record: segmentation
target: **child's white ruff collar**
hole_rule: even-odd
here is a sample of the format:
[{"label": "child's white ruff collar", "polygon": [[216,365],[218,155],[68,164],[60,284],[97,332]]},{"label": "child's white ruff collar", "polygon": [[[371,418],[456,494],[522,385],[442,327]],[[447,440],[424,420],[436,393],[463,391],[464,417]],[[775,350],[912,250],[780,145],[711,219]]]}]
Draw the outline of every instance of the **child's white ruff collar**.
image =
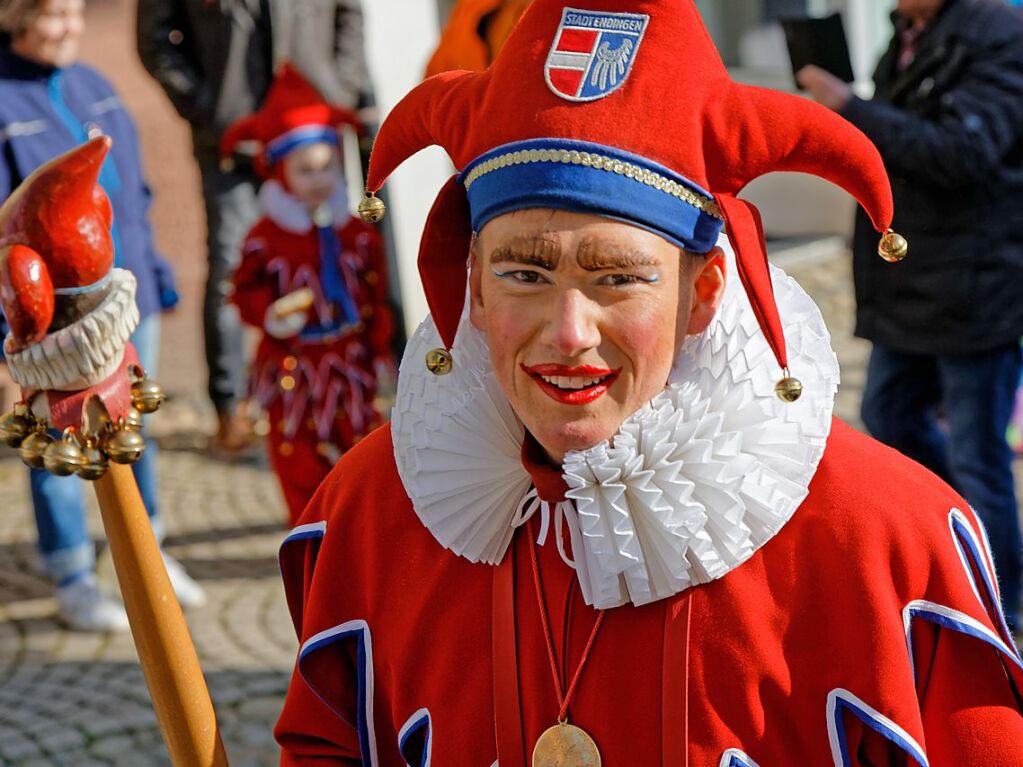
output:
[{"label": "child's white ruff collar", "polygon": [[[430,317],[422,323],[407,346],[401,366],[391,428],[397,469],[418,516],[442,546],[469,560],[495,564],[503,559],[516,528],[539,508],[543,540],[552,521],[563,557],[575,567],[585,601],[597,608],[649,603],[722,576],[748,559],[788,521],[806,496],[829,434],[839,369],[820,310],[794,280],[772,266],[772,281],[785,334],[790,368],[805,386],[800,400],[786,405],[773,392],[780,372],[735,273],[732,254],[723,236],[720,243],[728,254],[729,278],[721,308],[706,331],[683,342],[666,388],[624,422],[611,442],[566,455],[562,469],[570,500],[553,506],[540,502],[520,458],[524,429],[495,380],[485,339],[464,317],[453,349],[454,367],[450,374],[438,377],[426,371],[425,352],[442,344]],[[561,528],[568,527],[574,563],[565,556]]]},{"label": "child's white ruff collar", "polygon": [[[270,178],[261,185],[258,196],[261,209],[273,222],[286,231],[296,234],[304,234],[310,231],[314,225],[313,218],[308,209],[301,201],[285,189],[281,182]],[[331,217],[331,222],[335,228],[344,224],[349,217],[347,192],[343,183],[339,182],[326,205]]]}]

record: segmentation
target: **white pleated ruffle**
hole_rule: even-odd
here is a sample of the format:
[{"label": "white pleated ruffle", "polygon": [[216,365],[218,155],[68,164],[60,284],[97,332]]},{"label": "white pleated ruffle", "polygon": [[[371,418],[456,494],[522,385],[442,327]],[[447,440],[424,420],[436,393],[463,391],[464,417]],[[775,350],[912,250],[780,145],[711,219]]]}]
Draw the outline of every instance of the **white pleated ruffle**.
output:
[{"label": "white pleated ruffle", "polygon": [[[648,603],[720,577],[745,561],[783,526],[803,500],[825,447],[839,375],[837,361],[819,310],[793,279],[772,266],[773,285],[785,333],[790,370],[805,386],[800,400],[786,404],[773,393],[779,371],[735,272],[729,251],[729,279],[722,305],[707,331],[684,342],[666,388],[624,423],[611,442],[567,455],[562,469],[575,510],[557,515],[569,530],[574,563],[586,603],[599,608]],[[419,518],[443,546],[471,561],[497,564],[504,556],[516,527],[530,514],[522,514],[532,483],[520,459],[524,429],[497,384],[484,337],[463,318],[453,350],[454,367],[447,376],[433,376],[424,366],[425,352],[442,344],[431,319],[427,317],[408,344],[401,367],[391,425],[398,472]],[[551,510],[541,503],[544,529]]]},{"label": "white pleated ruffle", "polygon": [[484,337],[463,318],[452,353],[454,364],[451,372],[443,376],[432,375],[423,364],[428,351],[442,344],[431,317],[426,318],[408,342],[401,363],[391,425],[395,459],[399,475],[419,517],[443,546],[473,562],[500,563],[511,539],[518,507],[530,489],[531,479],[521,463],[521,447],[525,431],[497,383]]},{"label": "white pleated ruffle", "polygon": [[566,455],[563,471],[576,507],[584,546],[574,557],[585,600],[598,608],[651,602],[720,577],[746,560],[782,527],[802,502],[825,447],[839,375],[838,364],[818,309],[799,286],[779,269],[772,269],[774,290],[784,324],[790,368],[804,384],[803,396],[795,403],[783,403],[774,393],[778,368],[737,279],[730,280],[723,305],[706,333],[686,339],[665,390],[623,424],[611,443]]}]

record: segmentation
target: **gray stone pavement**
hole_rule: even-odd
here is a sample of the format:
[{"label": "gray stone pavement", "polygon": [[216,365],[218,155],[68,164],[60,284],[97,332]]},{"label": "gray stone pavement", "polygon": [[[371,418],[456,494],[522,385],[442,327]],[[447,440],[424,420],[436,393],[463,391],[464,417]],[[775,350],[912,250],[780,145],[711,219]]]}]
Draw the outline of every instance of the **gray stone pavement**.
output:
[{"label": "gray stone pavement", "polygon": [[[284,512],[272,474],[258,463],[220,463],[200,453],[167,449],[161,455],[161,504],[167,519],[166,547],[206,588],[209,604],[188,613],[188,622],[211,692],[233,765],[270,765],[278,761],[270,730],[280,708],[296,646],[283,597],[275,556],[282,535]],[[65,631],[55,618],[50,584],[38,573],[25,469],[9,450],[0,457],[0,640],[0,765],[159,765],[167,762],[130,634],[102,635]],[[89,490],[89,521],[97,539],[103,539],[99,516]],[[106,586],[116,588],[108,558],[103,557],[99,568]]]}]

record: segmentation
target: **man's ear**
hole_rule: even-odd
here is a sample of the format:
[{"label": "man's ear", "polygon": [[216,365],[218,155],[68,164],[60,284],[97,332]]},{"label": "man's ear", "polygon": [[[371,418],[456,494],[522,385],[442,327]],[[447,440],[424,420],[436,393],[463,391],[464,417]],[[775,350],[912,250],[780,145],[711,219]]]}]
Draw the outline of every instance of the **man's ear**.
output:
[{"label": "man's ear", "polygon": [[472,326],[478,330],[483,331],[485,324],[485,315],[482,296],[482,273],[480,264],[479,239],[474,233],[470,248],[470,271],[469,275],[470,309],[469,316]]},{"label": "man's ear", "polygon": [[692,307],[686,331],[688,335],[698,334],[707,328],[714,316],[722,299],[726,282],[726,266],[725,255],[721,247],[714,247],[693,270],[691,278],[693,287],[692,296]]}]

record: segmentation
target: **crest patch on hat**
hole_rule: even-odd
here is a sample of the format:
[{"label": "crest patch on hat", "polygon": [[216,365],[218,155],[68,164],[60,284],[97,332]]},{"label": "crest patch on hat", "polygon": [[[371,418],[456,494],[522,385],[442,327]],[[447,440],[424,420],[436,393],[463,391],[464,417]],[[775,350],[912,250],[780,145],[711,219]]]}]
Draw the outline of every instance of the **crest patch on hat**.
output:
[{"label": "crest patch on hat", "polygon": [[545,64],[545,79],[552,92],[567,100],[583,102],[600,99],[619,89],[628,77],[649,21],[649,15],[641,14],[596,12],[565,7]]}]

